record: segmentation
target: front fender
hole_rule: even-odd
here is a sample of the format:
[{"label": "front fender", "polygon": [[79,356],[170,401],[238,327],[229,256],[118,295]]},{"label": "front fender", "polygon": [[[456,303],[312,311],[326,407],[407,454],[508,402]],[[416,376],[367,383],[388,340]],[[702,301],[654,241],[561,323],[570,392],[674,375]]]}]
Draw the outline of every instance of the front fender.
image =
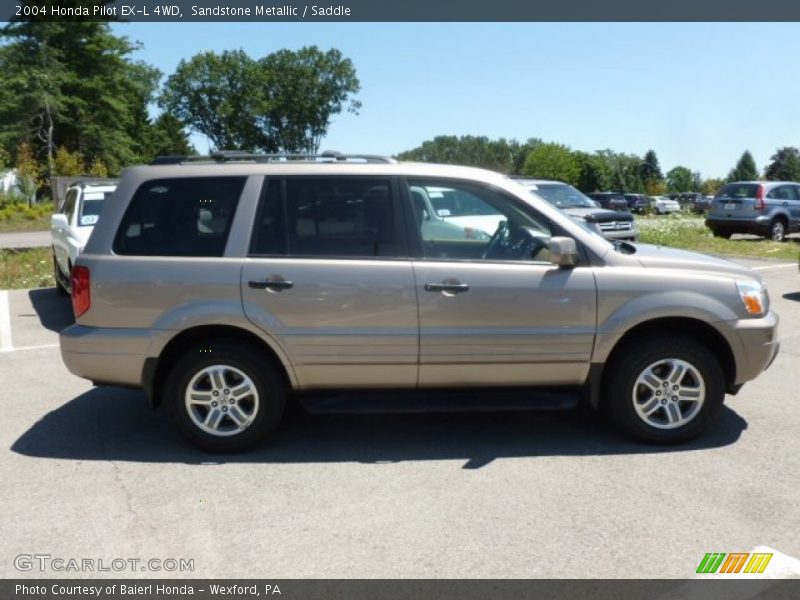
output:
[{"label": "front fender", "polygon": [[[682,290],[673,292],[655,291],[637,296],[629,300],[620,303],[604,315],[598,315],[597,335],[592,358],[592,363],[601,363],[605,362],[618,342],[628,331],[641,324],[663,318],[678,318],[698,320],[715,328],[726,340],[736,355],[737,339],[731,334],[730,327],[725,326],[725,321],[733,321],[741,318],[728,305],[717,298],[696,292]],[[600,306],[607,305],[606,301],[601,298]]]}]

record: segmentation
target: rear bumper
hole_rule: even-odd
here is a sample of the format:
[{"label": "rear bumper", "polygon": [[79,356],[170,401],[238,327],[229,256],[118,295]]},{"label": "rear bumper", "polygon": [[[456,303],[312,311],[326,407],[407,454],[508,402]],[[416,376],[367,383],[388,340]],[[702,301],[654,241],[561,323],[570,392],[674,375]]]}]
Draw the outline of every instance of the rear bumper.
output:
[{"label": "rear bumper", "polygon": [[777,356],[780,346],[778,331],[778,317],[776,313],[771,312],[759,319],[744,319],[731,323],[734,332],[739,342],[739,348],[736,354],[736,384],[740,385],[755,378],[769,367]]},{"label": "rear bumper", "polygon": [[753,217],[732,217],[710,216],[706,217],[705,223],[708,228],[735,233],[750,233],[761,234],[769,232],[770,229],[771,217],[761,215]]},{"label": "rear bumper", "polygon": [[60,334],[60,348],[63,361],[71,373],[90,380],[97,384],[108,384],[137,387],[141,387],[144,364],[152,341],[150,332],[146,330],[119,328],[103,328],[87,327],[75,324],[63,330]]}]

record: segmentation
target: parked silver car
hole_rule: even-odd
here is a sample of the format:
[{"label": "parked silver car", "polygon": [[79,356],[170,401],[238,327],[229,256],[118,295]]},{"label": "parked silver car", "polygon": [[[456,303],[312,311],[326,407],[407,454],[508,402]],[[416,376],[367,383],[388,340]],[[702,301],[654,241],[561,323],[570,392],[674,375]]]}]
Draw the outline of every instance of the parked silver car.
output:
[{"label": "parked silver car", "polygon": [[715,197],[705,222],[716,237],[730,238],[733,233],[748,233],[767,237],[775,241],[784,241],[787,234],[800,231],[800,184],[793,182],[737,182],[726,184]]},{"label": "parked silver car", "polygon": [[[666,248],[607,241],[505,176],[473,168],[396,162],[391,159],[327,154],[299,159],[217,154],[212,157],[162,160],[160,165],[128,168],[72,273],[72,301],[77,322],[60,333],[62,356],[70,371],[95,383],[142,387],[154,406],[165,402],[181,431],[195,444],[210,451],[238,451],[262,441],[279,424],[287,402],[300,399],[315,409],[429,410],[570,407],[583,400],[608,413],[621,430],[644,442],[677,443],[695,437],[709,425],[727,393],[734,393],[769,366],[778,351],[777,316],[770,310],[768,293],[756,272],[724,260]],[[494,214],[496,226],[490,236],[447,237],[425,228],[414,190],[452,195],[459,211],[468,206],[481,223]]]}]

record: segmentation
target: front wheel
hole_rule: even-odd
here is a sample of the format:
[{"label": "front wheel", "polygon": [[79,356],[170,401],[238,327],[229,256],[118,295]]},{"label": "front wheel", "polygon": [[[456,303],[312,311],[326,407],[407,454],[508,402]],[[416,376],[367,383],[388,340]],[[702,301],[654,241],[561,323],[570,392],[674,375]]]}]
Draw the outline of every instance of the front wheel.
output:
[{"label": "front wheel", "polygon": [[251,448],[264,440],[279,424],[285,408],[285,392],[282,380],[271,363],[255,347],[223,340],[204,343],[192,348],[177,362],[167,378],[164,395],[173,419],[181,433],[193,444],[204,450],[212,452],[238,452]]},{"label": "front wheel", "polygon": [[658,339],[623,348],[618,358],[608,367],[612,369],[605,401],[610,416],[619,429],[638,440],[648,443],[672,444],[684,442],[696,437],[706,429],[721,408],[725,393],[724,373],[718,361],[707,347],[688,337],[675,336],[664,339]]}]

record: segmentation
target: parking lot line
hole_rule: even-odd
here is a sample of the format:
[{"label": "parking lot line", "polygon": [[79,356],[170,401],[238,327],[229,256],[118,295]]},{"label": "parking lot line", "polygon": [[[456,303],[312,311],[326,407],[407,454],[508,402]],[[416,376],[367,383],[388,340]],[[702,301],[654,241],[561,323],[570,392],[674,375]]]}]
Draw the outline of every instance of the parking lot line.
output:
[{"label": "parking lot line", "polygon": [[0,290],[0,352],[13,351],[13,346],[11,330],[9,300],[8,291]]},{"label": "parking lot line", "polygon": [[26,346],[18,347],[14,347],[8,350],[4,350],[0,349],[0,352],[17,352],[31,350],[45,349],[52,348],[56,348],[60,346],[57,342],[53,344],[49,344]]},{"label": "parking lot line", "polygon": [[761,271],[762,270],[768,270],[781,268],[792,267],[797,267],[796,263],[785,263],[787,264],[774,265],[757,267],[753,267],[753,270]]}]

